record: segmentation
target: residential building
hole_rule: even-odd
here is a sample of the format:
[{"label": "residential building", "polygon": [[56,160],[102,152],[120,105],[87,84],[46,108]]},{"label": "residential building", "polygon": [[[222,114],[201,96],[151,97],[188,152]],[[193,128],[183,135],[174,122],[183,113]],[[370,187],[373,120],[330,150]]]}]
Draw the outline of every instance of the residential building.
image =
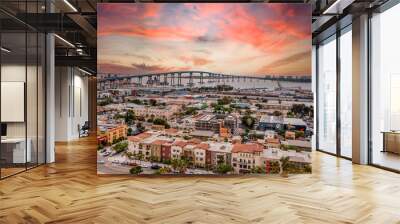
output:
[{"label": "residential building", "polygon": [[253,168],[262,166],[262,162],[261,158],[264,148],[262,145],[258,144],[234,144],[232,150],[232,165],[235,173],[249,173]]},{"label": "residential building", "polygon": [[108,143],[110,144],[120,139],[125,139],[127,136],[127,126],[125,125],[107,125],[109,126],[105,126],[99,127],[98,136],[98,140],[102,141],[105,140],[107,144]]},{"label": "residential building", "polygon": [[195,121],[195,127],[197,130],[201,130],[212,131],[216,133],[218,133],[220,129],[222,126],[222,121],[215,119],[215,115],[207,114],[205,114],[201,116]]},{"label": "residential building", "polygon": [[209,144],[207,143],[203,143],[196,145],[194,149],[194,163],[196,167],[202,167],[202,168],[206,167],[206,155],[209,148]]}]

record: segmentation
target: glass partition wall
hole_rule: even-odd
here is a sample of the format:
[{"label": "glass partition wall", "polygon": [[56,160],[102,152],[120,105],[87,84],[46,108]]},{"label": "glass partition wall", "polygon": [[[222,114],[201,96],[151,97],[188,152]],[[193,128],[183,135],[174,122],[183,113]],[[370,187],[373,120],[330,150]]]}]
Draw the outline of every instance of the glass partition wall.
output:
[{"label": "glass partition wall", "polygon": [[371,19],[371,66],[370,89],[370,139],[372,144],[370,146],[370,162],[374,165],[393,170],[400,171],[400,101],[399,97],[400,93],[400,65],[399,61],[400,43],[400,33],[397,28],[400,20],[400,3],[385,11],[373,15]]},{"label": "glass partition wall", "polygon": [[319,44],[318,51],[318,61],[317,59],[318,67],[318,105],[318,137],[317,135],[318,143],[318,149],[335,154],[336,152],[336,135],[337,131],[336,126],[336,80],[337,76],[336,71],[336,36],[332,36],[323,42]]},{"label": "glass partition wall", "polygon": [[[45,35],[24,24],[17,21],[10,15],[0,12],[0,21],[5,21],[15,23],[11,26],[5,22],[0,22],[0,37],[1,55],[0,59],[1,103],[0,107],[1,133],[0,156],[0,179],[4,178],[37,166],[41,164],[45,163]],[[36,8],[31,5],[25,5],[26,3],[20,2],[19,7],[29,13]]]},{"label": "glass partition wall", "polygon": [[317,112],[317,150],[350,159],[352,156],[352,100],[351,102],[352,94],[352,43],[351,24],[345,28],[339,31],[334,35],[319,43],[317,49]]}]

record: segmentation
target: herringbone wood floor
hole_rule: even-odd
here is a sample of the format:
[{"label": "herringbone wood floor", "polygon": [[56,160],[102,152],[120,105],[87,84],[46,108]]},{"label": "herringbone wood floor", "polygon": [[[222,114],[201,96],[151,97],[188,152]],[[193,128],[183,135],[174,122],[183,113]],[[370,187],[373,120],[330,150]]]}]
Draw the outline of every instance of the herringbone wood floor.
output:
[{"label": "herringbone wood floor", "polygon": [[313,175],[295,175],[288,178],[274,177],[238,177],[212,178],[208,177],[152,178],[120,176],[100,177],[96,175],[96,149],[94,138],[70,143],[57,145],[57,163],[43,166],[19,175],[0,181],[0,223],[174,223],[327,223],[400,223],[400,175],[384,171],[373,167],[353,165],[348,161],[320,153],[314,153]]}]

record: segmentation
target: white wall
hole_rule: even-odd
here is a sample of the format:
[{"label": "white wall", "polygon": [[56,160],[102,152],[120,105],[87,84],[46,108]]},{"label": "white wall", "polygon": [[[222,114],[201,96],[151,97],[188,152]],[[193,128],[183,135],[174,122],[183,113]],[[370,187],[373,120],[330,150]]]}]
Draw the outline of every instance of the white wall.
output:
[{"label": "white wall", "polygon": [[84,76],[84,74],[75,68],[69,67],[56,67],[55,96],[55,141],[69,141],[79,138],[78,125],[83,125],[85,121],[88,121],[88,78]]}]

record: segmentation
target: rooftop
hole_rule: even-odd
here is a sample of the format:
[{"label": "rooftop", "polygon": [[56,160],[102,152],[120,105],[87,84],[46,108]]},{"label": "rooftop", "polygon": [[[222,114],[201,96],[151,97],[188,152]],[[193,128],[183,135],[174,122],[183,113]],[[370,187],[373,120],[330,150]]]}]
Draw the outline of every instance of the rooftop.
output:
[{"label": "rooftop", "polygon": [[264,147],[258,144],[236,144],[234,145],[233,146],[232,153],[240,153],[238,152],[247,153],[262,152]]},{"label": "rooftop", "polygon": [[290,145],[304,148],[311,148],[311,143],[310,141],[296,140],[285,140],[287,141],[282,141],[282,144],[286,145]]},{"label": "rooftop", "polygon": [[296,118],[284,118],[283,121],[284,124],[287,125],[305,126],[306,126],[306,124],[302,119]]},{"label": "rooftop", "polygon": [[192,132],[191,133],[192,136],[206,137],[210,137],[214,136],[214,132],[213,131],[201,130],[196,130]]},{"label": "rooftop", "polygon": [[281,116],[277,116],[263,115],[260,119],[260,124],[261,122],[264,123],[271,123],[282,124],[284,120]]}]

